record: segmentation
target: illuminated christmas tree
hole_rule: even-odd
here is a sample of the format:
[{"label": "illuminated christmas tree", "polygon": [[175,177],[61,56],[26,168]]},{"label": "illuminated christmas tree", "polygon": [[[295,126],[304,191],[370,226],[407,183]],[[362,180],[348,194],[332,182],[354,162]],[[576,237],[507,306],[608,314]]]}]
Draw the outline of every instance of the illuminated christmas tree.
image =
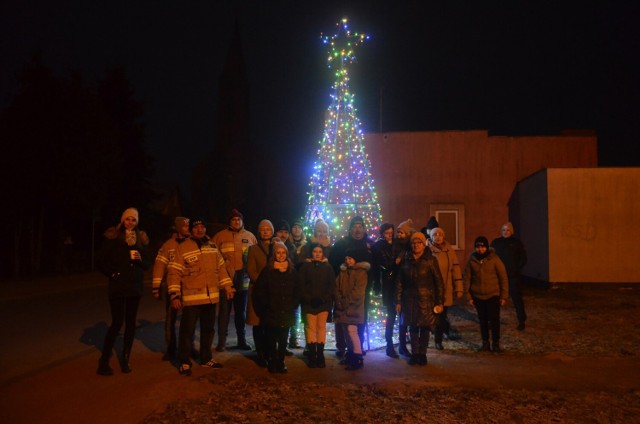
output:
[{"label": "illuminated christmas tree", "polygon": [[324,132],[318,152],[318,157],[310,183],[310,188],[305,219],[308,226],[312,229],[316,220],[321,218],[329,224],[333,237],[337,239],[347,234],[349,220],[357,214],[363,218],[369,234],[377,234],[382,217],[370,170],[371,166],[365,151],[364,137],[354,104],[354,96],[349,87],[349,68],[355,61],[354,49],[369,38],[364,34],[353,33],[349,30],[347,18],[337,23],[338,32],[334,36],[321,36],[328,49],[328,67],[334,71],[335,81],[331,93],[331,102],[325,116]]}]

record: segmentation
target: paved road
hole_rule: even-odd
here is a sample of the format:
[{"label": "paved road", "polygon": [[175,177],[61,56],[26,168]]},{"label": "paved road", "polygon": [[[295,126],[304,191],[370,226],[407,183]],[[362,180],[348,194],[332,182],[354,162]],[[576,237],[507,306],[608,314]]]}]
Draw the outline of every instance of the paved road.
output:
[{"label": "paved road", "polygon": [[[110,321],[110,315],[106,293],[106,279],[95,273],[30,281],[1,283],[2,291],[0,295],[0,320],[3,324],[1,336],[3,347],[0,353],[0,384],[5,385],[84,356],[96,356],[97,346],[101,346]],[[161,325],[163,311],[160,303],[148,295],[143,297],[140,307],[137,340],[151,351],[160,352],[163,346],[157,335],[162,335],[162,330],[156,327]]]}]

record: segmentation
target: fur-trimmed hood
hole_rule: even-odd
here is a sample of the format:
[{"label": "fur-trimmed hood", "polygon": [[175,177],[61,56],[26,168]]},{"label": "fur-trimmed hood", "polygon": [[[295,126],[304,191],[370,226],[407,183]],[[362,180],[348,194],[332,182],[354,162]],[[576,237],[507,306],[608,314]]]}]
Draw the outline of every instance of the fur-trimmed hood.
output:
[{"label": "fur-trimmed hood", "polygon": [[[120,233],[120,225],[114,226],[107,229],[104,233],[104,237],[110,240],[116,239]],[[149,238],[145,231],[135,229],[136,233],[137,240],[144,246],[148,246],[150,242]]]},{"label": "fur-trimmed hood", "polygon": [[[361,262],[359,262],[354,265],[352,269],[362,269],[368,272],[371,267],[370,263],[365,261]],[[346,271],[348,268],[345,262],[340,267],[341,271]]]}]

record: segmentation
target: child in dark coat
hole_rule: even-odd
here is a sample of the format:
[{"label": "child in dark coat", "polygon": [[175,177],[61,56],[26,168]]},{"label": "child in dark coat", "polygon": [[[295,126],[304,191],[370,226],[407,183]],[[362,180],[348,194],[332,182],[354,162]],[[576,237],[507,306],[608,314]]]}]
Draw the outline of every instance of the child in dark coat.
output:
[{"label": "child in dark coat", "polygon": [[255,284],[252,296],[253,305],[262,325],[266,327],[266,332],[268,363],[269,372],[287,373],[287,369],[284,363],[288,337],[290,327],[295,324],[295,311],[299,304],[299,288],[295,268],[288,255],[288,248],[279,240],[273,244],[273,249],[267,265],[261,272]]},{"label": "child in dark coat", "polygon": [[345,253],[345,261],[340,267],[340,272],[336,281],[336,290],[334,314],[334,323],[342,326],[347,337],[347,356],[344,361],[347,370],[356,370],[363,367],[363,359],[361,341],[357,331],[357,324],[364,324],[365,314],[365,295],[368,279],[369,262],[363,261],[367,254],[361,249],[348,249]]},{"label": "child in dark coat", "polygon": [[303,263],[298,274],[300,283],[302,311],[305,321],[305,332],[308,355],[308,364],[310,368],[325,368],[324,347],[326,340],[326,325],[329,314],[332,308],[335,289],[335,275],[333,269],[324,255],[322,245],[313,242],[310,247],[312,256]]}]

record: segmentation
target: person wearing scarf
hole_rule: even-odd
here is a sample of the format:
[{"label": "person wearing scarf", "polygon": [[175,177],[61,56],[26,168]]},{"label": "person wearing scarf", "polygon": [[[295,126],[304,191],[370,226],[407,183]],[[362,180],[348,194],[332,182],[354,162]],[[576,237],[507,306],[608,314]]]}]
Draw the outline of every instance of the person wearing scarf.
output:
[{"label": "person wearing scarf", "polygon": [[247,317],[246,324],[252,326],[253,339],[257,356],[256,362],[261,367],[267,367],[267,350],[266,327],[261,324],[260,319],[256,313],[253,304],[253,293],[256,283],[261,272],[265,267],[271,254],[273,245],[272,241],[274,233],[274,227],[271,221],[267,219],[263,219],[258,226],[258,242],[249,247],[247,263],[247,272],[249,276],[250,282],[248,290]]},{"label": "person wearing scarf", "polygon": [[272,251],[267,264],[260,274],[253,289],[252,298],[253,307],[260,320],[260,324],[266,327],[268,371],[274,373],[284,373],[288,371],[284,363],[290,327],[295,324],[295,311],[299,304],[299,287],[295,268],[288,254],[288,249],[281,240],[274,238]]}]

